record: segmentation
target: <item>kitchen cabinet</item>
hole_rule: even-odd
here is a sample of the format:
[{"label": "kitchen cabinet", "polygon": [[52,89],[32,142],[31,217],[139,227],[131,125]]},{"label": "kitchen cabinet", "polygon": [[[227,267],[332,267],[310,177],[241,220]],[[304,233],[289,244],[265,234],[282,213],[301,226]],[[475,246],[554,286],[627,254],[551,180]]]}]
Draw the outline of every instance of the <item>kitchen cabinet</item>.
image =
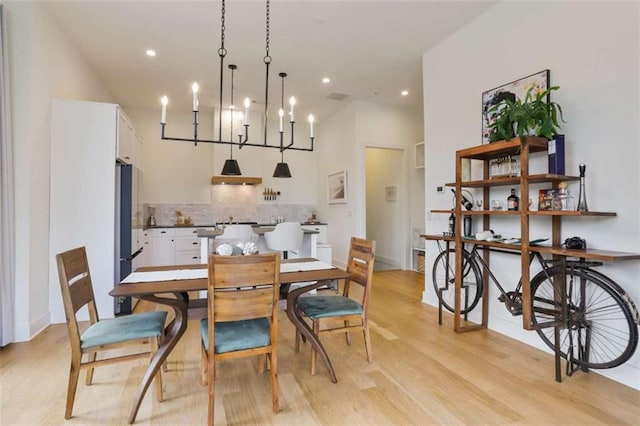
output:
[{"label": "kitchen cabinet", "polygon": [[134,164],[134,146],[135,132],[127,116],[123,113],[121,109],[118,109],[117,114],[117,135],[116,158],[127,164]]},{"label": "kitchen cabinet", "polygon": [[197,235],[197,228],[153,228],[149,230],[151,237],[150,241],[151,253],[150,266],[156,266],[178,264],[196,264],[200,263],[200,239]]},{"label": "kitchen cabinet", "polygon": [[[101,318],[114,317],[114,300],[107,294],[120,279],[116,275],[116,213],[118,209],[116,197],[116,160],[120,150],[122,156],[132,160],[132,153],[127,154],[118,147],[120,140],[124,141],[136,132],[123,110],[116,104],[60,99],[53,99],[51,103],[50,152],[51,161],[49,215],[50,219],[48,264],[51,323],[65,323],[65,315],[63,307],[55,258],[57,254],[81,245],[86,247],[98,312]],[[87,319],[88,315],[82,313],[80,319]]]},{"label": "kitchen cabinet", "polygon": [[321,244],[325,244],[327,243],[328,235],[327,237],[328,229],[328,225],[302,225],[303,230],[304,229],[317,231],[318,232],[317,237],[317,243]]},{"label": "kitchen cabinet", "polygon": [[175,264],[200,264],[200,246],[201,242],[197,235],[197,228],[176,228],[174,231],[174,248]]}]

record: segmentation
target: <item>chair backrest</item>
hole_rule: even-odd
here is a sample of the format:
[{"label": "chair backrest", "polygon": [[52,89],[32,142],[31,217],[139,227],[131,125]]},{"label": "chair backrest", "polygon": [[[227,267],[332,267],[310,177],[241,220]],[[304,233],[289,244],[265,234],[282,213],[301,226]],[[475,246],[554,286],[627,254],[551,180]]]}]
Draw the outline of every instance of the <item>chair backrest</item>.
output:
[{"label": "chair backrest", "polygon": [[76,317],[76,312],[86,305],[88,309],[91,324],[95,323],[99,320],[93,292],[91,277],[88,264],[85,247],[79,247],[56,255],[56,260],[66,319],[70,338],[73,347],[80,348],[80,332]]},{"label": "chair backrest", "polygon": [[297,250],[302,246],[302,244],[304,233],[299,223],[295,222],[285,222],[276,225],[274,231],[264,233],[265,241],[268,248],[272,250],[282,251]]},{"label": "chair backrest", "polygon": [[218,237],[222,239],[229,238],[245,238],[249,239],[257,236],[250,225],[242,224],[231,225],[226,227],[223,232],[223,233]]},{"label": "chair backrest", "polygon": [[367,307],[371,290],[371,286],[374,267],[376,241],[352,237],[347,265],[347,271],[351,276],[345,283],[343,294],[348,297],[349,293],[349,287],[352,282],[363,286],[363,296],[362,305],[365,312]]},{"label": "chair backrest", "polygon": [[[268,318],[271,325],[271,341],[275,342],[277,335],[277,320],[280,277],[280,253],[275,253],[240,256],[218,256],[213,254],[209,256],[208,294],[209,342],[214,342],[214,322],[238,321],[259,318]],[[208,348],[213,349],[215,344],[210,344]]]}]

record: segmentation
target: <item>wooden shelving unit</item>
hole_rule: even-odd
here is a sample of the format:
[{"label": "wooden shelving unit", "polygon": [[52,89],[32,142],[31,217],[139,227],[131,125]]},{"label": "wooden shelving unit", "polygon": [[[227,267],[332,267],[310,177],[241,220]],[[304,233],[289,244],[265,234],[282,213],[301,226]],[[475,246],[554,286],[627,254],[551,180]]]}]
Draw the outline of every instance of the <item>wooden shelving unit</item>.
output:
[{"label": "wooden shelving unit", "polygon": [[[616,212],[548,211],[529,210],[529,203],[521,203],[519,211],[497,210],[463,211],[459,197],[463,188],[483,188],[483,205],[489,206],[490,188],[502,186],[519,186],[521,200],[529,200],[529,184],[549,183],[556,189],[560,182],[579,180],[579,177],[553,174],[529,174],[529,156],[536,153],[546,153],[548,140],[531,136],[463,149],[456,152],[456,181],[445,185],[455,188],[456,198],[454,213],[457,218],[466,215],[483,216],[483,229],[490,229],[491,218],[495,216],[504,216],[519,217],[522,245],[516,245],[497,242],[480,242],[485,247],[521,251],[522,290],[523,296],[523,327],[528,330],[532,330],[530,290],[530,255],[532,251],[548,254],[557,257],[578,257],[603,261],[609,261],[640,258],[640,254],[598,250],[590,248],[586,250],[568,250],[561,246],[561,221],[563,217],[609,217],[616,216]],[[521,176],[489,178],[489,160],[506,155],[520,156]],[[551,245],[529,245],[529,216],[548,216],[551,220]],[[484,162],[484,179],[461,182],[462,159],[480,160]],[[456,276],[459,281],[462,255],[461,251],[464,243],[478,243],[478,241],[462,237],[462,221],[456,220],[455,236],[449,240],[455,242],[456,254]],[[477,329],[479,325],[463,325],[461,321],[459,302],[461,281],[456,283],[456,311],[454,319],[454,329],[459,332]],[[487,294],[483,294],[481,329],[487,327],[488,313]],[[439,239],[447,241],[449,237],[424,236],[428,239]],[[484,292],[488,291],[489,283],[485,273]],[[489,264],[489,249],[484,252],[484,260]],[[434,210],[434,212],[451,214],[451,210]]]}]

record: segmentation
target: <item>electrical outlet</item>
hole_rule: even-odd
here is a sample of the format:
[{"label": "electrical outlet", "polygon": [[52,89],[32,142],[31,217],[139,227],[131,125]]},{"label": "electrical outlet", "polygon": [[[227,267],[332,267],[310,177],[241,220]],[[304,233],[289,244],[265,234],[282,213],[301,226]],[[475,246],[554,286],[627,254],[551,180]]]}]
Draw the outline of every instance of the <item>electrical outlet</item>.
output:
[{"label": "electrical outlet", "polygon": [[436,189],[436,193],[441,194],[442,194],[446,191],[444,191],[444,187],[442,186],[437,186]]}]

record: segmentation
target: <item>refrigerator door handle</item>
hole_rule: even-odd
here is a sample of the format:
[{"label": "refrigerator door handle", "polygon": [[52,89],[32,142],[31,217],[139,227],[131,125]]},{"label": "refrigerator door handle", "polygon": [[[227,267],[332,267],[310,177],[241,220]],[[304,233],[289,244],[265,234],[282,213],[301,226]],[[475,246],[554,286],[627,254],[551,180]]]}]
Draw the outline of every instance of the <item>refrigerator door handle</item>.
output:
[{"label": "refrigerator door handle", "polygon": [[132,254],[131,259],[132,260],[143,252],[144,248],[145,247],[141,247],[141,248],[136,251],[136,252]]}]

